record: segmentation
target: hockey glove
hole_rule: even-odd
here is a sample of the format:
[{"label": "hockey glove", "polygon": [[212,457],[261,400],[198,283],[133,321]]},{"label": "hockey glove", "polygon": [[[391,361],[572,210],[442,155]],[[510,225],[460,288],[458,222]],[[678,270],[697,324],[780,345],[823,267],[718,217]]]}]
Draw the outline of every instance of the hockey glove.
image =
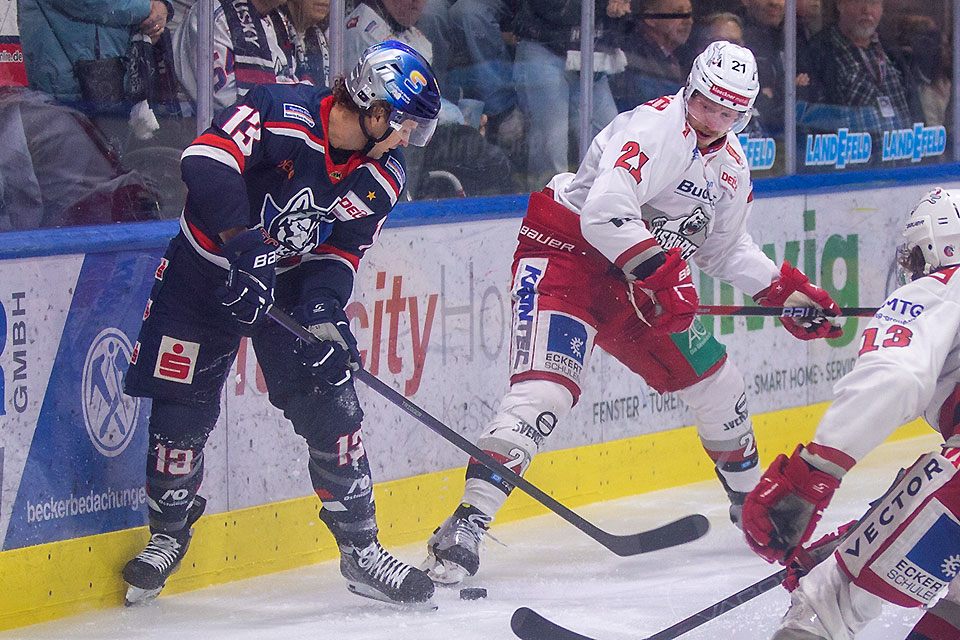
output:
[{"label": "hockey glove", "polygon": [[786,565],[796,556],[798,547],[807,541],[812,534],[822,514],[840,483],[838,478],[812,467],[799,455],[805,448],[799,444],[789,459],[783,453],[777,457],[761,478],[757,486],[748,494],[743,507],[742,517],[743,529],[747,542],[752,549],[769,562],[779,562]]},{"label": "hockey glove", "polygon": [[352,372],[360,369],[360,359],[356,340],[349,328],[349,321],[335,298],[320,298],[309,304],[301,305],[294,310],[294,316],[321,342],[308,344],[299,341],[298,354],[304,367],[313,378],[330,386],[338,387],[351,380]]},{"label": "hockey glove", "polygon": [[782,584],[789,593],[797,588],[800,579],[833,553],[845,537],[848,531],[858,523],[857,519],[840,526],[838,530],[827,534],[806,546],[801,547],[787,567],[787,576]]},{"label": "hockey glove", "polygon": [[224,244],[222,250],[230,265],[225,284],[220,286],[215,293],[222,304],[244,325],[254,325],[267,313],[274,303],[275,270],[277,242],[260,229],[250,229],[239,234]]},{"label": "hockey glove", "polygon": [[780,277],[768,287],[755,295],[754,300],[764,307],[806,308],[810,310],[810,314],[796,317],[781,316],[780,319],[785,329],[800,340],[811,340],[819,338],[839,338],[843,332],[839,324],[840,309],[826,291],[810,283],[806,275],[798,269],[791,266],[787,260],[783,262]]},{"label": "hockey glove", "polygon": [[[664,254],[665,261],[654,271],[642,279],[640,271],[646,263],[635,269],[632,275],[638,278],[628,285],[628,295],[639,317],[658,333],[671,334],[686,331],[693,323],[699,304],[699,299],[691,277],[691,271],[686,261],[681,257],[679,248],[672,248]],[[644,295],[638,296],[638,292]]]}]

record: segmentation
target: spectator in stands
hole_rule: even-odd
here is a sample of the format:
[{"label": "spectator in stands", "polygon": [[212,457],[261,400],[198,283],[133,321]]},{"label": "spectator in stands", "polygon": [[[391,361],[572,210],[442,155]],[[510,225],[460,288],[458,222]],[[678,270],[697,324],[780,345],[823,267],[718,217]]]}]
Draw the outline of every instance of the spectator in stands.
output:
[{"label": "spectator in stands", "polygon": [[76,3],[48,0],[19,0],[17,4],[17,18],[29,87],[49,94],[58,100],[97,110],[124,101],[126,70],[124,60],[131,43],[131,36],[138,31],[156,42],[166,28],[167,19],[173,15],[173,5],[159,0],[88,0]]},{"label": "spectator in stands", "polygon": [[[897,66],[882,46],[877,31],[883,12],[883,0],[837,0],[837,23],[821,30],[811,41],[808,59],[802,62],[808,64],[813,98],[818,102],[860,108],[849,112],[856,115],[846,125],[855,130],[880,134],[885,130],[909,128],[913,122],[923,119],[915,88],[911,86],[903,69]],[[874,139],[875,149],[881,141]]]},{"label": "spectator in stands", "polygon": [[[407,162],[407,196],[414,198],[432,197],[436,198],[516,192],[511,164],[503,151],[485,139],[477,128],[465,125],[463,115],[457,105],[443,98],[438,129],[428,148],[407,147],[404,151]],[[346,17],[344,37],[344,59],[349,60],[372,44],[387,39],[397,40],[413,47],[432,63],[433,51],[431,41],[415,26],[424,8],[425,0],[363,0]]]},{"label": "spectator in stands", "polygon": [[288,0],[287,9],[298,38],[296,42],[298,59],[303,65],[302,78],[307,78],[316,85],[329,86],[330,78],[329,46],[325,33],[329,24],[330,0]]},{"label": "spectator in stands", "polygon": [[821,0],[797,0],[796,6],[797,20],[797,46],[798,50],[806,48],[813,36],[821,30],[823,26],[823,12]]},{"label": "spectator in stands", "polygon": [[[281,7],[287,0],[214,0],[214,104],[220,108],[227,107],[249,91],[255,85],[267,83],[298,82],[298,63],[294,43],[297,37],[289,16]],[[181,84],[193,101],[197,99],[196,49],[198,36],[198,11],[195,3],[174,36],[177,58],[176,71]]]},{"label": "spectator in stands", "polygon": [[728,41],[736,44],[743,45],[743,21],[737,14],[730,12],[715,12],[704,17],[694,24],[693,34],[686,43],[677,49],[676,54],[680,60],[682,68],[687,69],[691,68],[693,61],[710,43],[718,41]]},{"label": "spectator in stands", "polygon": [[688,41],[693,25],[691,0],[646,0],[643,14],[632,16],[617,25],[624,28],[620,34],[619,45],[626,55],[627,66],[624,72],[611,78],[611,85],[618,111],[627,111],[646,101],[662,96],[675,94],[685,82],[688,66],[684,67],[675,52]]},{"label": "spectator in stands", "polygon": [[752,50],[756,58],[761,91],[755,103],[755,108],[758,114],[756,119],[761,125],[766,135],[777,137],[783,134],[784,120],[784,74],[783,57],[784,47],[783,24],[785,13],[785,0],[743,0],[743,7],[741,14],[743,21],[743,44]]},{"label": "spectator in stands", "polygon": [[[425,32],[437,49],[438,41],[448,48],[446,70],[450,86],[455,87],[461,98],[483,102],[483,114],[487,116],[487,135],[489,139],[504,148],[513,149],[523,136],[523,118],[513,81],[513,62],[502,33],[511,29],[515,13],[515,3],[508,0],[456,0],[449,8],[444,25],[434,19],[424,25],[431,30]],[[445,3],[447,0],[428,0],[428,6]],[[445,33],[438,33],[440,27],[445,29]]]},{"label": "spectator in stands", "polygon": [[[517,48],[514,69],[514,77],[526,125],[528,149],[526,173],[530,190],[540,190],[553,175],[567,171],[576,163],[576,148],[568,144],[572,133],[575,141],[579,122],[580,76],[580,3],[566,2],[559,5],[553,0],[521,0],[516,24]],[[617,46],[611,30],[614,20],[621,19],[630,12],[629,0],[596,0],[593,73],[593,111],[590,115],[591,127],[587,137],[593,137],[617,115],[617,108],[610,89],[609,76],[623,71],[627,59]]]}]

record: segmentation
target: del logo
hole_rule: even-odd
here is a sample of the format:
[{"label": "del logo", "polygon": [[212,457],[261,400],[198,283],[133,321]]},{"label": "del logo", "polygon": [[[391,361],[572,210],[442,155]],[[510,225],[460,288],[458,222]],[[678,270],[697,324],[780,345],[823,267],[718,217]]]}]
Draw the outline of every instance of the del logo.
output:
[{"label": "del logo", "polygon": [[140,399],[125,395],[122,390],[122,379],[128,363],[134,357],[131,344],[123,332],[115,328],[107,328],[99,333],[91,344],[86,354],[81,383],[81,405],[86,430],[93,445],[104,456],[113,457],[119,455],[129,444],[136,426],[140,405]]},{"label": "del logo", "polygon": [[182,340],[177,340],[168,336],[163,336],[160,345],[154,376],[163,379],[185,384],[192,384],[200,344]]}]

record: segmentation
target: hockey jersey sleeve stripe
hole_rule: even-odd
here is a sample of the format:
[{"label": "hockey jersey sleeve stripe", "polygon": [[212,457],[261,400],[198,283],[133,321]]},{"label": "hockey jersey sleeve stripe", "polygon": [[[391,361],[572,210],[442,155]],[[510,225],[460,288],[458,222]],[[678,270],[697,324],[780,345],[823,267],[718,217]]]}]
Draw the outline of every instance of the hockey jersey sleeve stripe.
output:
[{"label": "hockey jersey sleeve stripe", "polygon": [[221,253],[219,247],[208,237],[188,221],[183,214],[180,219],[180,226],[183,234],[194,249],[201,256],[210,262],[225,269],[229,269],[229,262]]},{"label": "hockey jersey sleeve stripe", "polygon": [[625,251],[616,259],[615,264],[622,269],[625,273],[629,273],[640,264],[654,255],[663,251],[655,238],[649,238],[644,240]]},{"label": "hockey jersey sleeve stripe", "polygon": [[810,464],[818,469],[836,477],[840,478],[856,464],[855,459],[839,449],[812,442],[801,452],[801,457]]},{"label": "hockey jersey sleeve stripe", "polygon": [[204,133],[195,140],[191,145],[186,148],[181,156],[181,160],[185,157],[197,155],[208,157],[237,170],[238,173],[242,173],[245,165],[245,157],[233,140],[227,139],[211,133]]},{"label": "hockey jersey sleeve stripe", "polygon": [[395,205],[399,198],[399,194],[402,188],[390,173],[377,163],[365,163],[361,166],[367,167],[376,180],[381,184],[390,199],[391,206]]},{"label": "hockey jersey sleeve stripe", "polygon": [[267,122],[265,128],[273,134],[296,138],[301,140],[310,148],[325,154],[326,150],[324,142],[303,127],[293,123],[283,122]]},{"label": "hockey jersey sleeve stripe", "polygon": [[336,258],[350,266],[353,272],[357,271],[361,257],[328,244],[320,244],[312,253],[309,257],[312,259],[323,258]]}]

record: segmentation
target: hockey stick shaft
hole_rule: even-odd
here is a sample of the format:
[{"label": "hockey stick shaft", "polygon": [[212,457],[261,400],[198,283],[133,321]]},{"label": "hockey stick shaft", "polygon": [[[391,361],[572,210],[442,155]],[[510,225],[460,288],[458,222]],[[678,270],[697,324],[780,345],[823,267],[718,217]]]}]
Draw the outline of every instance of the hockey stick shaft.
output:
[{"label": "hockey stick shaft", "polygon": [[[701,315],[728,316],[763,316],[786,317],[807,317],[821,315],[820,310],[810,307],[770,307],[723,305],[699,305],[697,313]],[[840,313],[841,317],[872,317],[879,309],[868,307],[840,307]]]},{"label": "hockey stick shaft", "polygon": [[[515,472],[504,466],[487,453],[435,418],[368,371],[362,368],[354,372],[355,377],[389,401],[402,409],[438,435],[468,454],[492,471],[536,500],[575,527],[619,556],[628,556],[655,550],[694,540],[704,535],[709,527],[707,519],[699,514],[690,515],[656,529],[635,534],[623,535],[610,534],[582,518]],[[315,343],[319,340],[287,313],[274,307],[266,314],[272,319],[304,342]]]}]

